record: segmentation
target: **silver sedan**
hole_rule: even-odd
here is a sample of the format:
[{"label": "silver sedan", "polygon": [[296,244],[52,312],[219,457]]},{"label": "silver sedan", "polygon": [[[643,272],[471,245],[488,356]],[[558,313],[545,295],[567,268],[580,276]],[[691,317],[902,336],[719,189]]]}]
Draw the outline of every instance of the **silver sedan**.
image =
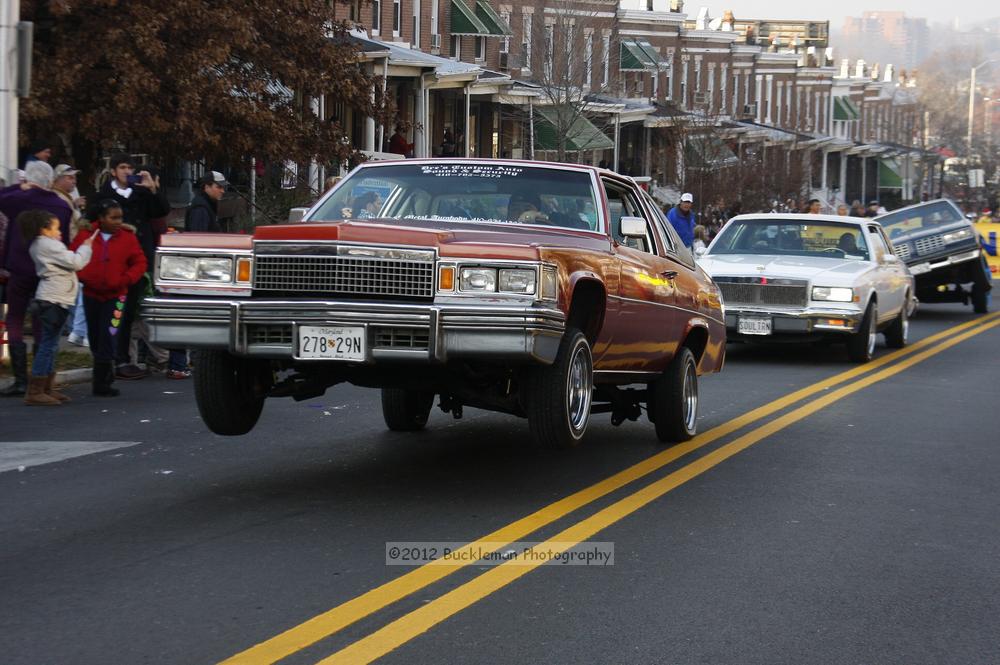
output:
[{"label": "silver sedan", "polygon": [[846,342],[850,358],[859,363],[872,359],[878,332],[882,332],[889,347],[900,348],[907,344],[908,320],[916,306],[914,282],[905,264],[895,254],[880,224],[869,219],[822,215],[764,214],[739,216],[731,219],[707,249],[701,252],[697,263],[714,279],[723,293],[727,331],[730,339],[759,340],[812,340],[832,337]]}]

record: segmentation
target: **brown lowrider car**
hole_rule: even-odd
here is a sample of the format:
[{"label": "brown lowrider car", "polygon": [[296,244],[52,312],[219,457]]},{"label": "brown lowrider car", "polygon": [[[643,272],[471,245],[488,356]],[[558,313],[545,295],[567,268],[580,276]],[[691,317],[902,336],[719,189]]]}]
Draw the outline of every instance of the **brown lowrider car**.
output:
[{"label": "brown lowrider car", "polygon": [[437,160],[377,162],[360,166],[310,209],[301,224],[258,227],[253,236],[186,234],[165,237],[154,267],[158,295],[145,301],[141,312],[157,345],[198,349],[194,377],[196,399],[203,419],[214,433],[244,435],[256,425],[266,397],[312,398],[340,382],[380,388],[385,422],[391,430],[410,431],[424,427],[436,395],[441,408],[459,417],[465,405],[527,417],[533,437],[541,444],[563,447],[576,444],[585,433],[591,412],[611,412],[614,425],[638,418],[644,405],[661,441],[682,441],[696,434],[699,373],[720,371],[724,361],[725,329],[719,290],[696,264],[646,193],[630,179],[594,167],[500,160]]}]

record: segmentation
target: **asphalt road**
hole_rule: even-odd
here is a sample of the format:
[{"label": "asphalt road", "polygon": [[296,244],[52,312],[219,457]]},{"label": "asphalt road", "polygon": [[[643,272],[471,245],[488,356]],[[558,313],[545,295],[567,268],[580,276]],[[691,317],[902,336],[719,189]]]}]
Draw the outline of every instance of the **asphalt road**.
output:
[{"label": "asphalt road", "polygon": [[[214,437],[200,424],[189,382],[155,378],[119,384],[124,396],[113,400],[90,397],[84,385],[68,390],[76,401],[57,409],[30,409],[13,400],[0,400],[0,469],[0,555],[0,661],[9,664],[170,663],[255,662],[362,662],[377,656],[390,663],[1000,663],[1000,449],[996,415],[1000,397],[1000,326],[953,328],[976,320],[965,307],[927,306],[912,321],[911,342],[951,331],[901,355],[879,346],[875,367],[857,370],[840,347],[731,346],[724,373],[702,378],[700,436],[684,447],[662,448],[645,420],[612,427],[608,415],[596,416],[584,443],[573,451],[539,451],[530,446],[525,421],[468,409],[460,422],[436,410],[425,433],[395,434],[384,431],[377,392],[340,385],[312,401],[271,400],[255,432],[241,438]],[[472,542],[500,529],[522,541],[585,539],[614,545],[613,566],[461,567],[435,581],[431,569],[385,565],[387,541]],[[640,463],[617,482],[577,494]],[[804,389],[801,401],[781,398]]]}]

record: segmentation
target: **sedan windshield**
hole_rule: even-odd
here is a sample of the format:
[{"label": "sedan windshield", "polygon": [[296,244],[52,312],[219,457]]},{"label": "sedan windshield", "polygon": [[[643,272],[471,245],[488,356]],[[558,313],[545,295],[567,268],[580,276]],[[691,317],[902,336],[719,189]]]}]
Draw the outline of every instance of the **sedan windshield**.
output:
[{"label": "sedan windshield", "polygon": [[601,231],[591,177],[587,172],[533,166],[516,163],[479,163],[442,161],[433,163],[389,164],[361,168],[345,179],[311,217],[308,221],[331,221],[372,218],[406,221],[415,220],[517,224],[554,226]]},{"label": "sedan windshield", "polygon": [[915,231],[936,228],[949,225],[964,219],[959,210],[946,201],[938,201],[879,216],[877,221],[885,228],[891,238]]},{"label": "sedan windshield", "polygon": [[810,222],[794,220],[761,218],[736,221],[726,226],[711,247],[709,254],[757,254],[807,256],[868,260],[869,252],[861,228],[857,225],[832,222]]}]

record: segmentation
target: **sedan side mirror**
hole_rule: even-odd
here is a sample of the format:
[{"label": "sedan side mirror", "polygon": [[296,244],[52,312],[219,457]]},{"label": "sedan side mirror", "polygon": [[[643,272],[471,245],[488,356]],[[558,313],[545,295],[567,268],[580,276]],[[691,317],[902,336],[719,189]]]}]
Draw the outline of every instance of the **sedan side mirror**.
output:
[{"label": "sedan side mirror", "polygon": [[626,238],[646,238],[646,223],[643,218],[637,217],[623,216],[620,220],[620,227],[621,235]]},{"label": "sedan side mirror", "polygon": [[303,207],[295,207],[290,209],[288,216],[288,223],[294,223],[301,222],[309,208]]},{"label": "sedan side mirror", "polygon": [[707,247],[699,247],[694,250],[694,252],[695,256],[700,257],[706,254],[707,252]]},{"label": "sedan side mirror", "polygon": [[885,254],[883,258],[884,262],[888,264],[894,264],[899,262],[899,257],[893,254]]}]

